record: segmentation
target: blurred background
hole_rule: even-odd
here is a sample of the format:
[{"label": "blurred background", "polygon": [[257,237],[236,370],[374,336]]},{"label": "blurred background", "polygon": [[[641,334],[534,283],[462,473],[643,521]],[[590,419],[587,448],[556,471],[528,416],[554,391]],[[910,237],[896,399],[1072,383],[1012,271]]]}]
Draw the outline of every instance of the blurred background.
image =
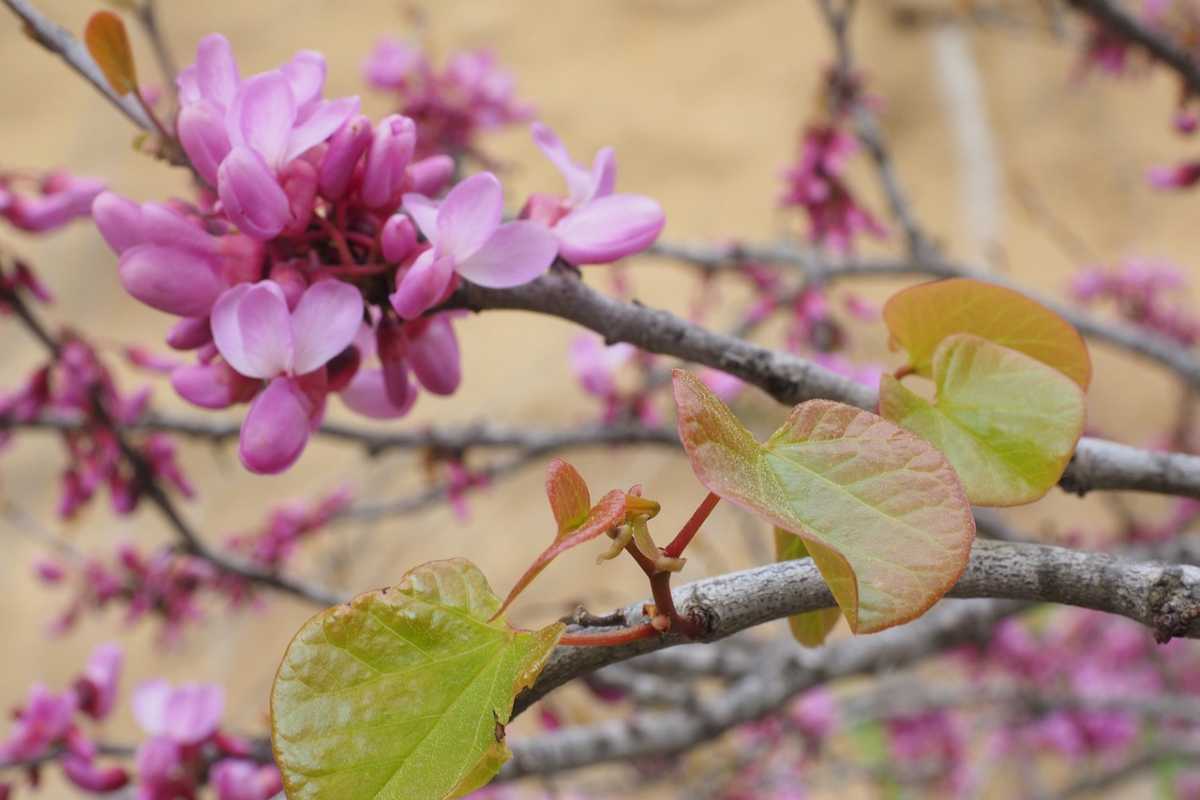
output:
[{"label": "blurred background", "polygon": [[[668,214],[664,242],[772,241],[804,232],[796,210],[780,210],[781,171],[796,158],[802,126],[814,115],[816,91],[833,52],[814,5],[803,0],[627,0],[552,2],[261,0],[257,2],[161,3],[161,24],[180,64],[191,63],[198,38],[216,30],[230,38],[244,74],[271,68],[302,47],[322,50],[329,62],[327,97],[362,93],[365,112],[375,119],[392,109],[391,98],[365,88],[361,63],[379,36],[420,37],[438,60],[450,51],[488,47],[516,77],[518,93],[584,162],[602,145],[617,148],[619,189],[657,197]],[[1144,180],[1148,168],[1187,159],[1190,145],[1169,127],[1178,86],[1162,71],[1117,79],[1081,73],[1081,27],[1069,20],[1059,32],[1036,3],[1011,2],[1001,23],[966,24],[953,2],[862,2],[852,35],[857,57],[915,211],[949,254],[1062,298],[1075,270],[1137,255],[1171,261],[1196,278],[1196,195],[1157,193]],[[286,597],[264,594],[261,608],[228,614],[221,604],[167,647],[153,621],[126,627],[119,611],[88,617],[63,637],[46,632],[69,593],[38,582],[31,566],[45,554],[47,537],[66,537],[86,554],[108,554],[119,540],[166,541],[168,533],[151,509],[118,519],[100,497],[70,524],[55,518],[62,458],[51,434],[23,433],[0,456],[0,631],[3,635],[0,704],[17,706],[34,680],[61,687],[73,677],[96,643],[117,640],[128,652],[125,692],[148,677],[221,683],[228,688],[227,721],[235,731],[265,731],[270,682],[285,644],[314,609]],[[503,593],[553,534],[542,490],[543,460],[467,495],[468,519],[460,519],[444,504],[371,523],[341,522],[307,544],[292,567],[341,591],[363,590],[394,582],[407,568],[427,560],[467,554]],[[133,150],[131,126],[57,60],[25,38],[12,18],[0,14],[0,130],[5,168],[66,168],[140,201],[186,193],[186,175]],[[399,429],[468,422],[563,427],[598,420],[600,405],[580,388],[568,367],[568,344],[580,332],[558,319],[494,311],[459,323],[465,380],[452,398],[425,395]],[[348,487],[358,503],[411,497],[430,483],[420,455],[366,457],[355,447],[314,439],[298,466],[278,477],[253,477],[240,468],[233,446],[188,443],[180,458],[199,495],[184,510],[211,542],[257,527],[276,503]],[[56,236],[30,237],[0,229],[0,244],[24,254],[59,298],[44,314],[55,323],[86,330],[106,348],[139,342],[157,347],[171,320],[128,298],[117,281],[115,259],[90,224],[78,223]],[[1095,344],[1096,376],[1089,402],[1089,429],[1119,441],[1146,446],[1169,431],[1179,407],[1179,390],[1168,374]],[[705,494],[682,457],[662,448],[567,453],[597,493],[638,483],[665,507],[654,529],[667,539]],[[594,567],[595,548],[582,547],[559,559],[522,598],[514,615],[519,622],[542,623],[583,603],[596,612],[643,596],[644,580],[625,559]],[[769,532],[722,505],[688,555],[687,580],[770,560]],[[1100,541],[1115,522],[1111,503],[1054,493],[1007,516],[1049,540]],[[559,191],[561,179],[518,126],[485,138],[486,152],[502,166],[510,205],[531,191]],[[635,298],[686,315],[699,287],[694,268],[641,256],[623,268]],[[14,324],[0,321],[0,389],[15,387],[43,355]],[[881,323],[852,327],[852,356],[895,367]],[[611,767],[564,777],[556,785],[621,786],[621,796],[675,796],[663,785],[635,793]],[[761,430],[773,429],[785,412],[755,390],[747,390],[738,407]],[[154,381],[154,408],[195,415],[162,380],[121,367],[126,387]],[[77,32],[97,4],[72,0],[40,0],[39,8]],[[865,158],[857,158],[850,173],[865,205],[886,221],[886,206]],[[712,315],[711,324],[726,328],[748,294],[741,283],[728,282]],[[581,693],[564,691],[552,701],[563,718],[579,722],[596,713]],[[126,702],[106,729],[114,740],[137,739]],[[851,289],[878,302],[904,283],[875,281]],[[1121,498],[1123,506],[1158,514],[1166,505],[1142,498]],[[864,244],[864,252],[898,252],[903,239],[895,231],[887,242]],[[611,267],[584,269],[594,287],[611,288]],[[73,797],[55,775],[48,775],[42,798]],[[142,75],[153,71],[151,54],[136,35]],[[755,339],[779,345],[782,331],[768,324]],[[536,715],[526,715],[509,735],[537,729]],[[484,467],[493,455],[472,452],[469,463]],[[333,403],[331,420],[351,419]]]}]

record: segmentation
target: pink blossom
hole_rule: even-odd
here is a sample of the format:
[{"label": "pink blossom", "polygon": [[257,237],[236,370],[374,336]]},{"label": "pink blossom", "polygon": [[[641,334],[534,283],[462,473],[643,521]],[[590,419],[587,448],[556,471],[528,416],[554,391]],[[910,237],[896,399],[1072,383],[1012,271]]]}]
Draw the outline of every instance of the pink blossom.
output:
[{"label": "pink blossom", "polygon": [[124,768],[115,765],[103,766],[95,764],[93,760],[68,753],[61,761],[62,771],[74,785],[88,792],[101,793],[113,792],[127,785],[129,781],[129,774]]},{"label": "pink blossom", "polygon": [[560,256],[574,264],[608,263],[644,250],[654,242],[665,224],[665,216],[657,201],[642,195],[614,194],[616,164],[612,147],[603,148],[596,155],[590,172],[572,161],[565,147],[551,129],[539,123],[533,125],[533,139],[566,179],[568,195],[565,199],[540,196],[531,199],[523,215],[550,226],[558,239]]},{"label": "pink blossom", "polygon": [[242,376],[270,381],[254,400],[243,424],[239,451],[243,464],[254,473],[277,473],[294,463],[305,446],[310,428],[318,421],[323,407],[322,381],[301,382],[298,378],[312,375],[352,342],[361,324],[363,309],[361,294],[353,285],[333,280],[318,282],[307,289],[294,310],[289,312],[282,289],[272,281],[240,285],[224,293],[214,308],[212,322],[214,340],[223,358]]},{"label": "pink blossom", "polygon": [[1192,161],[1169,167],[1154,167],[1147,172],[1147,180],[1154,188],[1166,190],[1188,188],[1200,181],[1200,161]]},{"label": "pink blossom", "polygon": [[282,782],[278,769],[272,764],[261,765],[245,759],[224,759],[215,763],[209,773],[209,779],[216,793],[217,800],[267,800],[282,790]]},{"label": "pink blossom", "polygon": [[543,225],[527,221],[502,223],[503,191],[495,176],[487,172],[474,175],[455,186],[440,205],[421,195],[408,194],[403,197],[404,207],[433,247],[420,255],[412,266],[397,275],[397,289],[391,297],[392,307],[405,319],[415,318],[432,306],[445,294],[455,273],[484,287],[503,288],[527,283],[547,271],[557,252],[556,240]]},{"label": "pink blossom", "polygon": [[259,249],[243,237],[211,235],[195,217],[187,217],[170,205],[146,202],[140,206],[107,191],[94,199],[93,212],[97,226],[111,248],[120,255],[119,272],[122,284],[131,295],[156,309],[180,316],[198,318],[206,317],[222,291],[252,274],[261,256]]},{"label": "pink blossom", "polygon": [[80,678],[76,683],[75,687],[79,702],[80,710],[97,720],[103,720],[109,715],[115,703],[121,671],[123,656],[120,647],[114,643],[99,645],[93,652]]},{"label": "pink blossom", "polygon": [[508,72],[499,67],[491,54],[483,51],[458,53],[452,56],[439,72],[420,48],[398,40],[385,38],[380,40],[364,63],[364,77],[373,88],[396,93],[401,113],[415,120],[418,129],[417,156],[424,157],[439,153],[458,155],[477,152],[476,138],[480,132],[527,120],[532,117],[532,109],[515,98],[515,80]]},{"label": "pink blossom", "polygon": [[854,238],[862,232],[882,239],[887,230],[868,212],[860,206],[845,183],[843,176],[848,160],[857,150],[857,144],[850,134],[833,125],[812,126],[805,132],[799,163],[783,173],[787,186],[781,201],[784,206],[800,206],[808,213],[810,224],[810,238],[815,242],[843,252],[852,250]]},{"label": "pink blossom", "polygon": [[284,565],[302,540],[321,530],[330,520],[349,505],[352,496],[347,488],[330,495],[311,507],[298,503],[291,503],[280,506],[272,511],[266,524],[261,530],[251,534],[231,537],[228,543],[232,548],[246,552],[255,563],[267,569],[277,569]]},{"label": "pink blossom", "polygon": [[[10,176],[0,175],[0,214],[18,229],[30,232],[43,232],[58,228],[75,219],[89,216],[94,198],[104,190],[104,185],[96,179],[77,177],[62,170],[56,170],[34,179],[23,180],[24,176]],[[22,191],[18,186],[22,183],[30,183],[33,191]]]},{"label": "pink blossom", "polygon": [[215,733],[224,709],[224,692],[220,686],[208,684],[183,684],[173,688],[165,679],[143,683],[134,691],[133,702],[134,715],[142,729],[151,736],[165,738],[180,745],[194,745],[206,740]]},{"label": "pink blossom", "polygon": [[66,737],[73,724],[73,719],[78,707],[75,692],[69,691],[59,694],[52,693],[42,683],[36,683],[30,688],[26,706],[17,713],[16,720],[6,740],[0,743],[0,760],[25,760],[38,758],[46,753],[54,745]]},{"label": "pink blossom", "polygon": [[570,344],[568,355],[570,368],[586,392],[601,398],[607,398],[617,392],[616,376],[619,370],[633,359],[637,352],[636,348],[627,343],[619,343],[612,345],[605,345],[602,338],[588,333],[573,338]]},{"label": "pink blossom", "polygon": [[204,38],[198,47],[196,63],[183,70],[177,79],[181,106],[178,127],[181,143],[198,171],[211,185],[215,185],[225,213],[245,234],[259,240],[269,240],[288,227],[306,228],[318,180],[316,170],[310,165],[292,165],[295,160],[329,137],[359,110],[358,97],[322,100],[326,71],[325,59],[314,51],[302,51],[282,67],[242,80],[227,40],[217,33]]}]

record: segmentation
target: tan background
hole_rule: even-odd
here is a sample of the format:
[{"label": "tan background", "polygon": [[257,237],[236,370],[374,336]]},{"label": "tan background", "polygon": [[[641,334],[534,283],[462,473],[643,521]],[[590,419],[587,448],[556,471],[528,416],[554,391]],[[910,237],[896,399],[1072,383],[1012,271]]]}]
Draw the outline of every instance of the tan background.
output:
[{"label": "tan background", "polygon": [[[649,0],[489,2],[444,1],[421,3],[435,51],[490,46],[518,78],[521,96],[535,103],[580,161],[606,143],[617,146],[620,189],[654,194],[668,211],[665,239],[769,238],[796,224],[776,211],[779,169],[790,160],[830,46],[810,4],[801,0]],[[989,199],[1003,257],[995,261],[1031,286],[1058,293],[1077,264],[1020,201],[1021,185],[1104,260],[1135,254],[1171,258],[1193,270],[1197,195],[1167,197],[1151,192],[1141,178],[1147,166],[1183,158],[1189,148],[1167,130],[1175,90],[1170,79],[1074,82],[1075,50],[1043,34],[991,28],[965,38],[985,82],[980,104],[993,136],[999,185]],[[115,638],[130,649],[126,690],[150,675],[228,685],[230,721],[239,730],[262,730],[272,670],[291,635],[312,609],[274,596],[264,610],[227,617],[218,607],[173,650],[155,649],[155,624],[125,628],[117,614],[88,618],[64,640],[47,639],[43,626],[67,598],[32,581],[29,566],[42,549],[25,527],[0,519],[0,623],[5,651],[0,674],[0,705],[18,704],[34,679],[62,687],[97,642]],[[3,167],[67,167],[140,200],[185,190],[181,175],[130,150],[131,129],[94,92],[24,38],[9,17],[0,13],[0,130]],[[989,248],[968,233],[962,161],[954,142],[933,32],[895,31],[882,0],[866,0],[854,38],[874,91],[887,100],[882,119],[919,214],[955,255],[973,257]],[[363,556],[327,579],[342,589],[364,589],[387,583],[421,560],[466,554],[503,590],[550,535],[537,467],[471,498],[471,521],[460,525],[446,509],[392,521],[369,530],[344,527],[320,539],[300,565],[317,575],[338,555]],[[461,322],[466,381],[453,399],[422,398],[405,427],[479,420],[566,426],[593,418],[596,408],[569,377],[564,356],[574,330],[558,320],[497,313]],[[412,30],[397,2],[264,1],[161,4],[163,21],[181,63],[188,63],[197,38],[218,29],[231,38],[244,74],[270,68],[301,48],[319,48],[329,56],[329,95],[363,92],[359,64],[377,35]],[[256,524],[274,502],[350,483],[364,502],[402,496],[422,486],[422,473],[411,456],[395,455],[368,462],[350,447],[313,443],[299,466],[280,478],[254,478],[242,472],[231,449],[188,446],[183,463],[202,495],[185,510],[213,540]],[[91,228],[81,223],[64,234],[37,240],[0,230],[0,241],[27,254],[60,298],[52,319],[88,330],[103,343],[158,342],[170,321],[125,296],[116,280],[114,259]],[[162,539],[164,528],[152,512],[114,520],[102,499],[70,526],[54,521],[61,456],[52,438],[30,432],[0,457],[0,494],[88,552],[107,553],[122,535],[146,543]],[[1090,409],[1091,426],[1113,438],[1138,444],[1165,428],[1174,409],[1175,386],[1162,373],[1096,347],[1097,373]],[[679,457],[656,451],[590,452],[571,457],[598,491],[639,482],[665,506],[657,534],[665,539],[704,494]],[[545,620],[581,599],[599,610],[643,595],[636,571],[620,561],[594,570],[590,547],[564,557],[526,595],[519,614],[530,621]],[[728,509],[719,510],[688,565],[688,578],[747,565],[767,544]],[[521,130],[487,139],[489,151],[512,165],[506,183],[510,205],[530,190],[558,190],[559,179]],[[1108,518],[1101,505],[1055,494],[1013,516],[1041,530],[1099,532]],[[684,311],[693,281],[686,269],[644,259],[631,270],[639,299]],[[1,387],[12,387],[40,356],[14,323],[0,322]],[[66,26],[79,31],[94,3],[43,0],[40,5]],[[887,360],[881,326],[855,329],[862,356]],[[759,397],[743,404],[768,429],[782,412]],[[876,212],[887,217],[869,171],[860,167],[858,184]],[[132,739],[132,722],[124,709],[110,726],[110,738]],[[185,411],[165,384],[156,389],[156,406]],[[388,110],[386,96],[363,94],[368,114]],[[891,289],[883,285],[863,291],[880,299]],[[153,65],[143,47],[139,64],[147,74]],[[602,267],[588,273],[603,287]]]}]

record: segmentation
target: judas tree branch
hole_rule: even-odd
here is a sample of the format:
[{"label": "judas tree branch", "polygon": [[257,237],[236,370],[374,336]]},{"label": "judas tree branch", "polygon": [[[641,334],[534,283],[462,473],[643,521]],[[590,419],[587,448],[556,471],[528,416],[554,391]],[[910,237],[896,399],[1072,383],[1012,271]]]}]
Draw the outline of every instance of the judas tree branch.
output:
[{"label": "judas tree branch", "polygon": [[840,641],[818,649],[802,649],[794,645],[776,648],[762,658],[760,668],[736,681],[728,690],[702,699],[689,708],[635,714],[628,718],[575,727],[513,743],[513,759],[501,770],[499,781],[531,775],[546,775],[593,764],[675,754],[712,739],[734,727],[776,711],[794,695],[831,680],[912,663],[950,647],[984,639],[997,620],[1020,609],[1020,605],[998,601],[978,601],[940,607],[912,623],[871,636]]},{"label": "judas tree branch", "polygon": [[[561,271],[552,271],[530,283],[510,289],[490,289],[465,283],[451,300],[452,305],[478,311],[504,309],[530,311],[564,318],[601,334],[608,343],[628,342],[642,349],[719,369],[758,387],[786,406],[815,398],[835,400],[873,411],[879,402],[876,391],[794,355],[773,350],[709,330],[664,311],[611,298],[587,287],[579,278]],[[1124,489],[1200,498],[1200,457],[1170,453],[1153,453],[1085,436],[1080,442],[1062,480],[1065,489],[1081,494],[1094,489]]]},{"label": "judas tree branch", "polygon": [[26,30],[34,40],[50,51],[59,55],[69,67],[83,77],[113,105],[138,127],[147,131],[153,131],[152,123],[132,95],[117,95],[110,87],[103,73],[83,44],[67,30],[46,17],[26,0],[3,0],[4,4],[24,23]]},{"label": "judas tree branch", "polygon": [[1112,0],[1066,0],[1070,6],[1143,49],[1153,58],[1173,70],[1184,83],[1191,93],[1200,93],[1200,66],[1190,53],[1160,32],[1151,28]]},{"label": "judas tree branch", "polygon": [[[1044,545],[976,540],[968,567],[947,596],[955,598],[986,598],[1071,605],[1121,615],[1150,627],[1161,642],[1176,636],[1200,639],[1200,566],[1127,561],[1103,553],[1090,553]],[[705,640],[717,640],[776,619],[835,605],[833,597],[811,560],[782,562],[701,580],[675,589],[673,598],[680,611],[703,623]],[[579,676],[610,664],[689,641],[677,634],[670,634],[611,647],[557,647],[535,685],[518,698],[514,714],[520,712],[548,692]],[[641,602],[623,610],[629,626],[645,621]]]},{"label": "judas tree branch", "polygon": [[947,278],[965,277],[992,283],[1019,291],[1063,317],[1085,336],[1148,359],[1173,372],[1193,387],[1200,388],[1200,361],[1187,349],[1166,337],[1119,323],[1105,321],[1041,294],[1027,290],[1000,276],[941,258],[910,259],[859,258],[833,263],[817,254],[787,245],[740,244],[722,247],[701,244],[660,242],[651,247],[651,253],[699,267],[707,271],[737,270],[749,262],[790,266],[802,270],[808,280],[816,284],[826,284],[854,278],[893,278],[914,277]]}]

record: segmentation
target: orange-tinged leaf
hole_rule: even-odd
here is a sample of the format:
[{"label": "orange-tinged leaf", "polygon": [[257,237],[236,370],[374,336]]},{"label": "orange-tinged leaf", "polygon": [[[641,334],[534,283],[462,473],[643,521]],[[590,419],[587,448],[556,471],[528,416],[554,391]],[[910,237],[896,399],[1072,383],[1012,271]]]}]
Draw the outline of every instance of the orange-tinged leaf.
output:
[{"label": "orange-tinged leaf", "polygon": [[88,50],[103,72],[111,88],[120,96],[136,90],[138,84],[132,51],[123,21],[117,14],[109,11],[98,11],[89,19],[84,32],[84,41]]},{"label": "orange-tinged leaf", "polygon": [[554,459],[547,468],[546,491],[557,526],[555,538],[549,547],[543,551],[518,580],[502,604],[496,615],[503,613],[524,589],[561,553],[598,536],[619,524],[625,517],[626,505],[625,493],[618,490],[609,491],[594,507],[589,507],[590,497],[586,483],[575,468],[561,459]]},{"label": "orange-tinged leaf", "polygon": [[880,414],[923,437],[944,452],[958,474],[970,501],[979,505],[1008,506],[1029,503],[1043,496],[1061,477],[1081,436],[1085,420],[1084,392],[1064,374],[1027,355],[966,333],[947,337],[936,350],[931,364],[937,391],[934,404],[917,395],[891,376],[884,375],[880,389]]},{"label": "orange-tinged leaf", "polygon": [[559,533],[579,527],[587,517],[591,507],[590,495],[586,482],[575,468],[563,459],[554,458],[547,467],[545,485],[547,494]]},{"label": "orange-tinged leaf", "polygon": [[674,381],[680,436],[699,481],[712,491],[801,537],[855,633],[870,633],[905,622],[922,614],[954,584],[967,564],[975,522],[960,483],[945,457],[929,443],[872,413],[831,401],[815,400],[800,404],[765,444],[758,443],[722,402],[695,377],[676,369]]},{"label": "orange-tinged leaf", "polygon": [[956,278],[917,285],[894,294],[884,306],[883,316],[895,342],[908,353],[911,365],[916,373],[927,377],[931,376],[933,355],[940,343],[948,336],[961,333],[972,334],[1025,354],[1065,374],[1086,391],[1091,379],[1092,369],[1086,344],[1073,326],[1049,309],[1017,291],[975,279]]},{"label": "orange-tinged leaf", "polygon": [[[794,615],[788,618],[789,629],[796,641],[807,647],[816,647],[821,645],[836,626],[842,615],[837,607],[811,611]],[[802,538],[781,528],[775,527],[774,532],[776,561],[796,560],[805,558],[811,555]]]}]

